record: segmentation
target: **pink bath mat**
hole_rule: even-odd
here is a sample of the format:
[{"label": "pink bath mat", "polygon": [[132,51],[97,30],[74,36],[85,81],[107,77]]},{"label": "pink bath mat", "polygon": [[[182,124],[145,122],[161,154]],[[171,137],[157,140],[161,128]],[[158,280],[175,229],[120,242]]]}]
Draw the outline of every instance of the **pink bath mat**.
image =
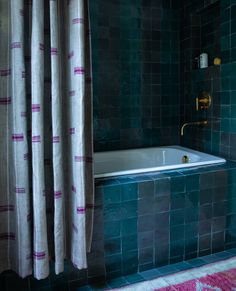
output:
[{"label": "pink bath mat", "polygon": [[190,269],[184,271],[180,271],[176,273],[156,278],[157,279],[150,280],[116,289],[116,290],[129,291],[213,291],[236,291],[236,257],[231,257],[231,258],[208,264],[203,266]]},{"label": "pink bath mat", "polygon": [[173,285],[167,287],[156,289],[154,290],[163,291],[196,291],[208,291],[212,290],[219,291],[236,291],[236,268],[234,268],[229,270],[209,275],[199,278],[187,281],[179,284]]}]

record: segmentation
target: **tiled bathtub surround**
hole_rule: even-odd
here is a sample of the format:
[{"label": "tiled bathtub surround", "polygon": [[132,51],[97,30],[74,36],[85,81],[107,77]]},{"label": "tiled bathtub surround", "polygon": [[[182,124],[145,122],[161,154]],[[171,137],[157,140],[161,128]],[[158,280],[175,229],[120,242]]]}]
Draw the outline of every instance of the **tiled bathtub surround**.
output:
[{"label": "tiled bathtub surround", "polygon": [[134,178],[121,178],[112,181],[112,185],[104,186],[101,181],[104,200],[104,228],[105,258],[106,276],[111,277],[119,275],[124,275],[138,271],[143,271],[158,266],[162,266],[221,251],[236,245],[236,235],[233,224],[236,202],[233,198],[234,184],[236,180],[236,171],[231,167],[227,169],[223,167],[208,167],[195,170],[187,170],[142,176]]},{"label": "tiled bathtub surround", "polygon": [[64,273],[58,276],[54,275],[53,265],[51,275],[47,280],[39,281],[31,278],[22,280],[12,274],[5,273],[0,276],[1,284],[7,290],[13,290],[17,286],[18,290],[44,290],[51,288],[50,290],[75,290],[79,287],[87,284],[97,282],[148,270],[155,267],[159,267],[203,256],[236,247],[236,200],[234,196],[236,188],[236,163],[228,162],[227,164],[211,167],[204,167],[184,170],[138,175],[96,180],[96,194],[94,228],[92,250],[88,257],[88,270],[78,271],[68,264]]}]

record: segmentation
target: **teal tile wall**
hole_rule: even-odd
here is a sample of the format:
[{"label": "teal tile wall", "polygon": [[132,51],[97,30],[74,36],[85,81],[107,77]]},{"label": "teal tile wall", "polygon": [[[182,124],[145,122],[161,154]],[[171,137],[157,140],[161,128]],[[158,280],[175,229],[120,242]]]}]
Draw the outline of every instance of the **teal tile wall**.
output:
[{"label": "teal tile wall", "polygon": [[[184,107],[185,113],[182,123],[189,121],[208,120],[209,122],[208,126],[202,127],[195,126],[187,127],[185,131],[184,137],[182,138],[182,142],[185,146],[199,150],[217,155],[221,155],[220,146],[222,141],[224,141],[220,138],[224,136],[221,133],[221,109],[222,105],[221,94],[221,80],[220,76],[221,72],[219,66],[212,66],[206,69],[195,69],[191,71],[188,76],[191,83],[191,94],[186,96]],[[211,106],[209,110],[204,111],[196,111],[195,99],[198,93],[204,90],[210,92],[213,97],[213,101]]]},{"label": "teal tile wall", "polygon": [[[96,151],[175,144],[179,144],[235,160],[236,155],[233,149],[236,143],[236,111],[234,107],[234,97],[236,89],[234,79],[234,63],[236,59],[236,30],[234,29],[236,5],[234,1],[144,1],[140,0],[130,3],[121,0],[113,2],[104,0],[92,0],[90,4],[91,12],[94,83],[94,146]],[[195,107],[195,98],[201,90],[207,90],[213,95],[213,104],[209,111],[197,113]],[[180,139],[179,127],[185,122],[200,120],[209,120],[209,125],[203,128],[199,127],[187,127],[185,137]],[[209,54],[210,67],[204,70],[197,70],[194,58],[204,51]],[[213,58],[219,55],[222,59],[222,66],[218,67],[212,66]]]},{"label": "teal tile wall", "polygon": [[94,146],[96,151],[143,147],[156,145],[179,144],[178,128],[179,124],[179,22],[178,1],[151,1],[138,0],[129,2],[121,0],[116,1],[100,0],[90,0],[93,65],[94,105]]},{"label": "teal tile wall", "polygon": [[[181,123],[190,121],[203,120],[207,119],[210,124],[206,127],[191,127],[187,128],[185,136],[181,140],[181,144],[192,148],[219,155],[232,160],[236,159],[235,147],[236,147],[236,121],[235,103],[236,89],[235,84],[236,52],[235,48],[236,22],[236,1],[212,1],[210,4],[203,1],[190,1],[184,4],[182,8],[181,41],[181,71]],[[199,35],[199,28],[203,17],[210,20],[205,24],[212,29],[213,38],[209,38],[204,49],[210,55],[210,67],[206,69],[197,69],[193,62],[195,56],[199,55],[203,50],[202,46],[195,43],[201,43],[202,39]],[[209,111],[196,112],[195,105],[195,99],[200,91],[207,90],[213,95],[213,104]],[[220,56],[222,60],[222,65],[218,67],[212,65],[212,58],[216,56]],[[220,21],[212,21],[213,18],[217,19],[220,15]],[[188,14],[192,17],[183,17]],[[215,47],[215,51],[211,50]],[[204,29],[204,35],[206,34]]]}]

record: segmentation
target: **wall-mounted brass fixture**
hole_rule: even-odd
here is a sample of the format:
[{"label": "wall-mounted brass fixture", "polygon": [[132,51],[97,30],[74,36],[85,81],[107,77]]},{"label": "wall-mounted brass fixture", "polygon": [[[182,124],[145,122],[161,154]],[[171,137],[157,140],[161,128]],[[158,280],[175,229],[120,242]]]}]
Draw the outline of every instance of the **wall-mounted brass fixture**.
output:
[{"label": "wall-mounted brass fixture", "polygon": [[200,92],[200,93],[196,99],[196,110],[198,111],[199,109],[204,110],[209,109],[210,105],[211,107],[212,98],[209,92],[205,91],[204,91]]},{"label": "wall-mounted brass fixture", "polygon": [[206,120],[202,121],[190,122],[183,124],[183,126],[181,128],[181,136],[185,135],[184,134],[184,130],[186,126],[190,126],[197,125],[206,126],[208,123],[208,121]]}]

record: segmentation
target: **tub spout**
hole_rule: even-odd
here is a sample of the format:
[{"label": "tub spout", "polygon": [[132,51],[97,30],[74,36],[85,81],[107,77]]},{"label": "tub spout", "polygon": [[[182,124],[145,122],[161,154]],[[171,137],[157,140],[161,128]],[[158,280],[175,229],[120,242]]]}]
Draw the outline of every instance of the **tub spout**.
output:
[{"label": "tub spout", "polygon": [[182,127],[181,128],[181,136],[185,135],[184,134],[184,130],[186,126],[199,125],[207,125],[208,123],[208,121],[204,120],[206,121],[200,121],[192,122],[184,123]]}]

